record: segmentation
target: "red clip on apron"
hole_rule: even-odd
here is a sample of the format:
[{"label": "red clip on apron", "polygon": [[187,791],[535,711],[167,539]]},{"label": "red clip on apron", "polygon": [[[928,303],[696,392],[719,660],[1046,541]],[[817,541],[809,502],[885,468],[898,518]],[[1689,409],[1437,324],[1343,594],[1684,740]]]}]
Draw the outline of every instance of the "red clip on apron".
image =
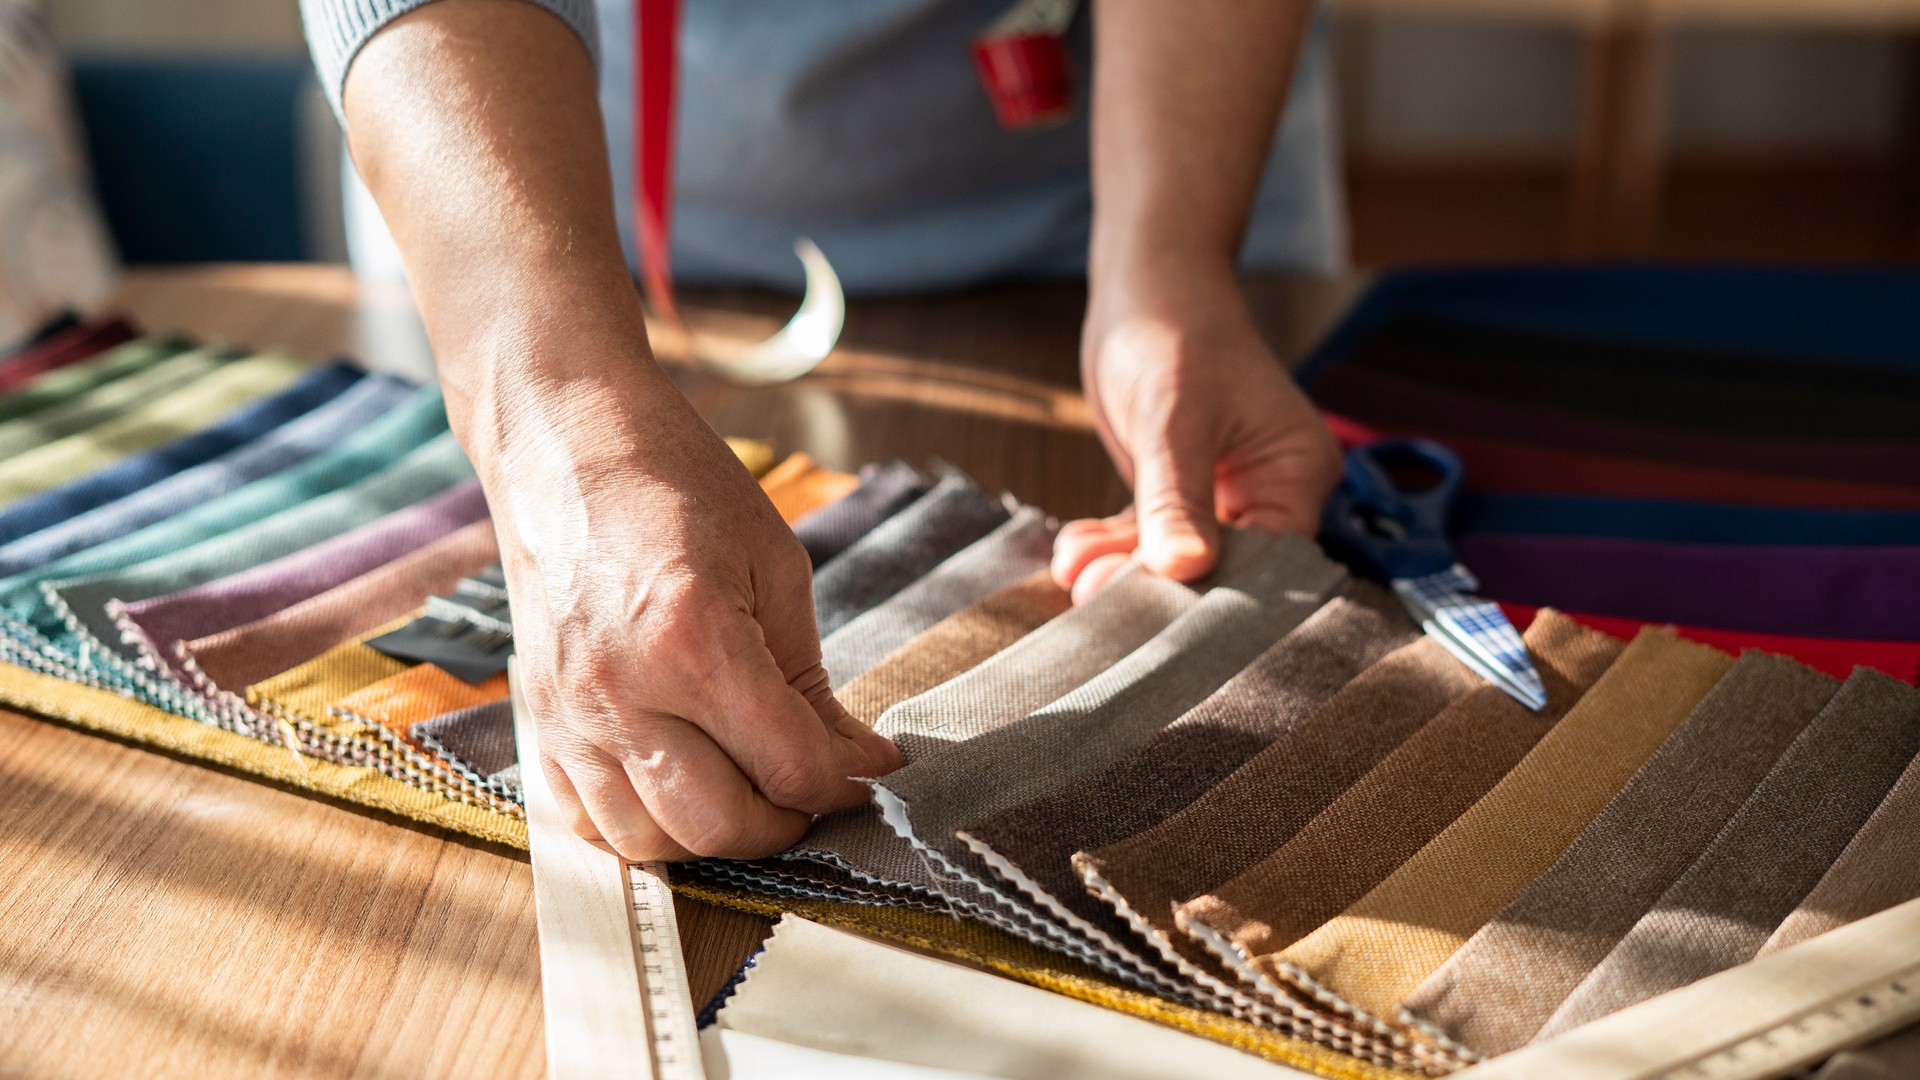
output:
[{"label": "red clip on apron", "polygon": [[1059,123],[1073,113],[1073,71],[1063,39],[1077,7],[1077,0],[1019,0],[972,43],[971,50],[976,69],[1003,129],[1015,131]]}]

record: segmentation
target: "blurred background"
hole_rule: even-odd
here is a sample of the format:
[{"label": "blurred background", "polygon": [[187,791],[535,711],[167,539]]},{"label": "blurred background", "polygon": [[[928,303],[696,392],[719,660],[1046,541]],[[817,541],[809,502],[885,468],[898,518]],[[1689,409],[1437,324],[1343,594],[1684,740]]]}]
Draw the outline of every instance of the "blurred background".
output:
[{"label": "blurred background", "polygon": [[[1356,265],[1366,268],[1422,263],[1622,257],[1671,260],[1910,261],[1920,255],[1920,0],[1335,0],[1336,38]],[[99,195],[122,258],[134,264],[223,260],[343,260],[338,135],[308,71],[294,0],[42,0],[47,23],[69,59]]]}]

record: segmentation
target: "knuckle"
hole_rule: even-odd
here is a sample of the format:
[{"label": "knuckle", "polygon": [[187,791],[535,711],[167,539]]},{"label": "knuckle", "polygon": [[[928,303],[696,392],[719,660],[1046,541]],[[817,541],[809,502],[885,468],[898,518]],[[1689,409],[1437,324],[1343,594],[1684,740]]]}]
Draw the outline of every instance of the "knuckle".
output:
[{"label": "knuckle", "polygon": [[784,758],[770,763],[760,774],[757,785],[764,796],[777,806],[796,809],[811,805],[822,797],[831,785],[828,779],[802,762],[789,758]]},{"label": "knuckle", "polygon": [[708,812],[697,816],[687,824],[683,835],[676,837],[680,845],[693,855],[704,858],[743,857],[760,854],[753,844],[752,832],[741,818],[728,814]]}]

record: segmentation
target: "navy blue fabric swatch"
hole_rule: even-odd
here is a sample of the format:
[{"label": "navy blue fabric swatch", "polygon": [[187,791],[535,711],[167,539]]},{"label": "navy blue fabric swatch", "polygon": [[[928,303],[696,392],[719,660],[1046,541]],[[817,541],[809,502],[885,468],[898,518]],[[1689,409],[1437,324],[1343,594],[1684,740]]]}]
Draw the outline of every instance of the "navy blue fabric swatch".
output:
[{"label": "navy blue fabric swatch", "polygon": [[1571,536],[1728,545],[1838,546],[1861,545],[1920,545],[1920,512],[1762,507],[1700,503],[1683,500],[1618,498],[1598,496],[1467,492],[1460,497],[1450,529],[1457,534]]}]

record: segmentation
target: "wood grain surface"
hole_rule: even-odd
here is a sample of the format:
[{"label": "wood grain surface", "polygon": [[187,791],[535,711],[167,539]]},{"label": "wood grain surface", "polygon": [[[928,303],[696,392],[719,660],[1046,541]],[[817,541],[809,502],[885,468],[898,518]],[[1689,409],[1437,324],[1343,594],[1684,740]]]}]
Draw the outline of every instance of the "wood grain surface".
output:
[{"label": "wood grain surface", "polygon": [[[531,879],[522,855],[4,711],[0,715],[0,1076],[496,1078],[542,1074],[544,1051]],[[804,450],[839,468],[893,455],[919,461],[938,456],[1063,516],[1113,512],[1126,495],[1100,450],[1075,385],[1080,290],[1050,286],[997,289],[935,299],[854,304],[842,347],[817,374],[785,387],[745,389],[723,385],[683,362],[684,345],[662,330],[658,347],[687,391],[724,434],[770,438],[781,452]],[[348,354],[376,368],[422,375],[431,370],[423,334],[403,289],[359,287],[340,267],[256,266],[135,271],[119,305],[145,327],[288,350],[317,359]],[[767,933],[765,921],[692,902],[677,907],[695,1001],[711,996]],[[1257,308],[1283,353],[1292,356],[1345,308],[1356,283],[1279,279],[1249,283]],[[695,332],[747,337],[776,329],[792,300],[730,291],[684,297]]]}]

